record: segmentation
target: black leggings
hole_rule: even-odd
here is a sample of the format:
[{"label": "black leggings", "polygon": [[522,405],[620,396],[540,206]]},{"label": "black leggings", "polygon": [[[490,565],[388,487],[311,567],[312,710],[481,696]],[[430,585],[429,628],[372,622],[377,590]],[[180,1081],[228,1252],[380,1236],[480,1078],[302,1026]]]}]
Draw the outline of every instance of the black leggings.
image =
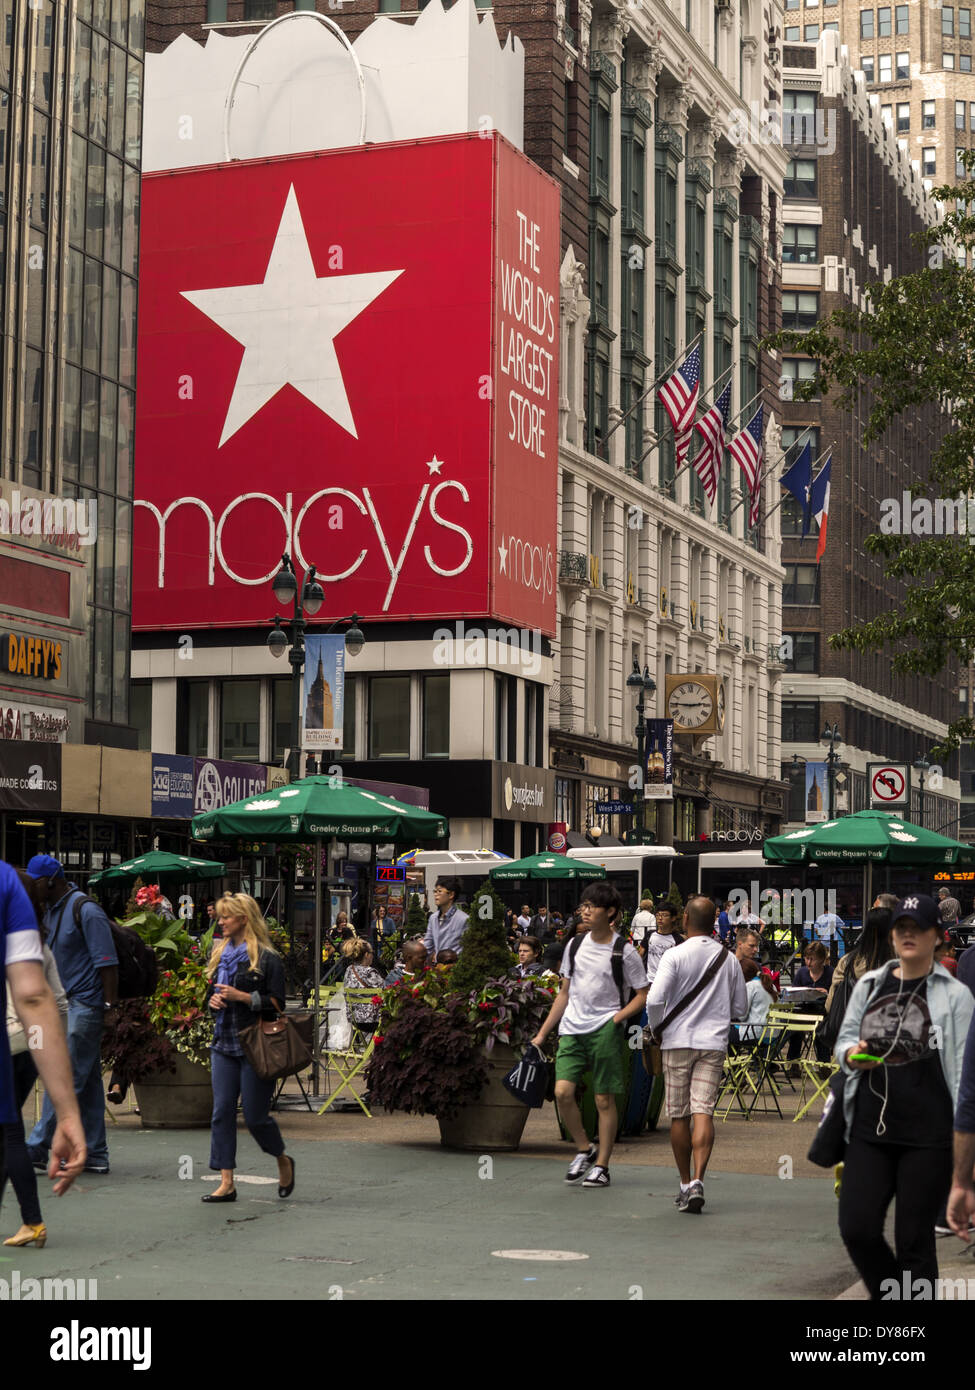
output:
[{"label": "black leggings", "polygon": [[37,1077],[35,1065],[29,1051],[13,1056],[14,1095],[17,1112],[15,1121],[2,1126],[2,1151],[0,1155],[0,1202],[6,1180],[9,1176],[18,1201],[23,1225],[38,1225],[42,1223],[36,1176],[26,1146],[21,1111]]},{"label": "black leggings", "polygon": [[[882,1299],[884,1281],[893,1280],[899,1292],[893,1296],[904,1298],[904,1274],[929,1281],[932,1299],[938,1271],[934,1228],[950,1187],[952,1168],[952,1148],[926,1148],[871,1142],[853,1137],[845,1152],[839,1207],[840,1235],[873,1300]],[[885,1218],[892,1200],[896,1201],[894,1227],[895,1254],[884,1238]]]}]

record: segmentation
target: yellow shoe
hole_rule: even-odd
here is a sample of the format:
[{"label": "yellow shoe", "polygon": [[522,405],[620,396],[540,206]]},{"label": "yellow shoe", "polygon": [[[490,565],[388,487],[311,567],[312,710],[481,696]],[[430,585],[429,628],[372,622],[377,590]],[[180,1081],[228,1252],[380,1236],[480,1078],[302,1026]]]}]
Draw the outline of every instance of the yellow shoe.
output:
[{"label": "yellow shoe", "polygon": [[839,1198],[841,1188],[844,1165],[842,1162],[835,1166],[834,1171],[834,1195]]},{"label": "yellow shoe", "polygon": [[23,1225],[17,1233],[3,1242],[4,1246],[23,1247],[35,1243],[38,1249],[43,1248],[46,1242],[47,1233],[45,1223],[35,1225]]}]

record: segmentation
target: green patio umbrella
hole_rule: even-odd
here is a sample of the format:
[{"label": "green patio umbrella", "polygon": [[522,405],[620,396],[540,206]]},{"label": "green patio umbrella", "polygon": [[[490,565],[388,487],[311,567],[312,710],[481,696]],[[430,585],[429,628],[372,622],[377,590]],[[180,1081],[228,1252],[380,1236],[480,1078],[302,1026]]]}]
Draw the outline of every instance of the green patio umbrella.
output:
[{"label": "green patio umbrella", "polygon": [[322,890],[321,843],[336,837],[373,843],[444,839],[449,829],[443,816],[325,775],[314,775],[193,817],[192,832],[195,839],[209,841],[239,837],[267,841],[315,842],[315,956],[314,960],[315,1034],[312,1089],[317,1093],[320,1059],[319,1023],[320,1007]]},{"label": "green patio umbrella", "polygon": [[580,880],[586,882],[605,879],[607,875],[604,867],[584,862],[556,853],[540,853],[517,860],[509,861],[490,869],[489,876],[494,882],[511,882],[526,879],[546,881],[546,907],[548,910],[549,896],[548,882],[552,880]]},{"label": "green patio umbrella", "polygon": [[199,882],[224,877],[227,866],[221,862],[157,851],[151,852],[94,874],[88,879],[91,885],[107,885],[133,882],[140,877],[147,883],[153,883],[166,878],[175,878],[182,882]]},{"label": "green patio umbrella", "polygon": [[765,859],[773,863],[797,863],[802,862],[864,864],[864,913],[870,905],[873,862],[882,862],[902,866],[975,865],[975,848],[915,825],[889,812],[870,810],[843,816],[765,840],[763,848]]}]

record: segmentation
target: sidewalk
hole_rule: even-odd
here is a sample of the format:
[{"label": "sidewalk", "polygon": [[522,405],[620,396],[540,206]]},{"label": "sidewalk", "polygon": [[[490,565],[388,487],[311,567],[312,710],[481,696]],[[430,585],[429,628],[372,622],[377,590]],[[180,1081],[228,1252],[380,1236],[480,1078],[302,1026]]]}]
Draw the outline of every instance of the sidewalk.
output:
[{"label": "sidewalk", "polygon": [[[97,1298],[353,1298],[369,1300],[696,1299],[833,1299],[850,1284],[850,1267],[838,1238],[830,1176],[804,1162],[815,1122],[732,1121],[719,1125],[714,1164],[706,1183],[707,1205],[701,1217],[678,1213],[672,1203],[677,1184],[665,1130],[624,1142],[614,1154],[610,1191],[583,1191],[562,1182],[571,1147],[559,1140],[552,1106],[532,1113],[522,1150],[510,1155],[457,1154],[441,1149],[436,1122],[423,1117],[280,1113],[278,1118],[297,1166],[295,1194],[288,1202],[277,1199],[275,1166],[241,1129],[238,1202],[213,1208],[198,1202],[217,1177],[208,1170],[209,1131],[149,1131],[124,1112],[110,1130],[111,1176],[84,1175],[64,1200],[41,1196],[50,1237],[45,1250],[3,1251],[0,1275],[97,1279]],[[495,1251],[545,1251],[543,1259],[503,1259]],[[16,1227],[16,1209],[8,1196],[1,1223],[4,1231]],[[793,1178],[778,1177],[786,1157],[793,1161]]]}]

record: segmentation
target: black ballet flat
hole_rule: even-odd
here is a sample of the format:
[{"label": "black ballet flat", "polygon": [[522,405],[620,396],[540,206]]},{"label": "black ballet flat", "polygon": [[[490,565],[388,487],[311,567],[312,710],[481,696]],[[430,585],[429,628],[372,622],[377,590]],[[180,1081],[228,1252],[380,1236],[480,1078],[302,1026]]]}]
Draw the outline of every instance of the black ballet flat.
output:
[{"label": "black ballet flat", "polygon": [[283,1199],[289,1197],[294,1190],[296,1167],[293,1157],[289,1156],[292,1166],[292,1174],[290,1183],[287,1187],[279,1185],[278,1190],[279,1198]]},{"label": "black ballet flat", "polygon": [[214,1193],[202,1196],[201,1201],[205,1203],[222,1203],[235,1202],[237,1198],[237,1193],[235,1188],[227,1194],[218,1195]]}]

